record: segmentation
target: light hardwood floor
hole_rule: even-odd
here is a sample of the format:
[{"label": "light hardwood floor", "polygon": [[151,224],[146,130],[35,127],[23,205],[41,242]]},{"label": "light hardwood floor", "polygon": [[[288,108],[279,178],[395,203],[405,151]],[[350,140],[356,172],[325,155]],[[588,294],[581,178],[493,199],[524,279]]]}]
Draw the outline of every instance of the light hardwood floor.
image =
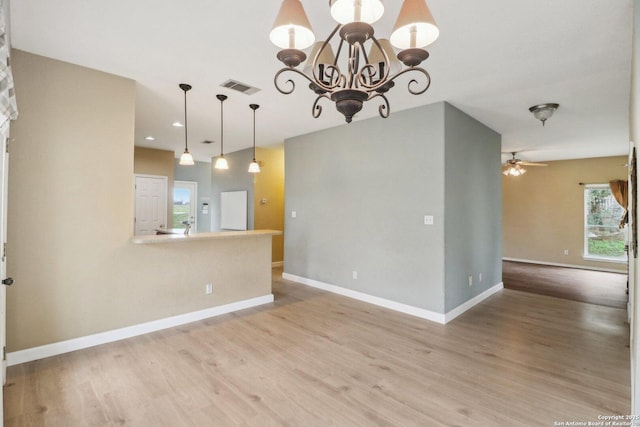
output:
[{"label": "light hardwood floor", "polygon": [[5,425],[90,426],[115,425],[150,426],[379,426],[553,426],[555,421],[595,421],[599,415],[628,414],[630,410],[628,329],[623,310],[509,290],[499,292],[449,324],[441,325],[278,279],[274,279],[275,304],[223,316],[164,331],[9,368],[4,404]]}]

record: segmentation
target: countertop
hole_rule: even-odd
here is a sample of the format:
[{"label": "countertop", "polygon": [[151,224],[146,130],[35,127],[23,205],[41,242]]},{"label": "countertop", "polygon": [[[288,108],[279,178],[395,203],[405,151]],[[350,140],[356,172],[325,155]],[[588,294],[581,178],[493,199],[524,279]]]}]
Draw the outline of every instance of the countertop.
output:
[{"label": "countertop", "polygon": [[209,232],[199,233],[193,232],[186,236],[183,232],[176,234],[168,234],[154,235],[134,236],[130,241],[135,244],[151,244],[164,243],[179,242],[196,241],[218,239],[223,239],[242,238],[269,235],[282,235],[284,232],[277,230],[249,230],[245,231],[231,231]]}]

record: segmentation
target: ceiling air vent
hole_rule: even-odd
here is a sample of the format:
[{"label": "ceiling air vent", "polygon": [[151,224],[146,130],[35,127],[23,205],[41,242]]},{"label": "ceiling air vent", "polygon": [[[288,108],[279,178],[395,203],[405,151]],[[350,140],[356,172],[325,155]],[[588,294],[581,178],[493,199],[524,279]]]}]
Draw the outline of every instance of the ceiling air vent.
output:
[{"label": "ceiling air vent", "polygon": [[250,95],[255,93],[259,91],[260,89],[238,81],[230,79],[220,85],[223,87],[235,90],[245,94]]}]

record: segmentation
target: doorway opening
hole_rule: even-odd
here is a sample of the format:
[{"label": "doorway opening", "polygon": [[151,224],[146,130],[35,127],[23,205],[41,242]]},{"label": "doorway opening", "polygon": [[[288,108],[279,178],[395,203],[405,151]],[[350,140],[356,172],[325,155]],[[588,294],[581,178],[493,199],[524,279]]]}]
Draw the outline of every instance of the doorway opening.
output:
[{"label": "doorway opening", "polygon": [[197,230],[197,182],[185,181],[174,181],[173,202],[172,228],[184,228],[188,222],[193,230]]}]

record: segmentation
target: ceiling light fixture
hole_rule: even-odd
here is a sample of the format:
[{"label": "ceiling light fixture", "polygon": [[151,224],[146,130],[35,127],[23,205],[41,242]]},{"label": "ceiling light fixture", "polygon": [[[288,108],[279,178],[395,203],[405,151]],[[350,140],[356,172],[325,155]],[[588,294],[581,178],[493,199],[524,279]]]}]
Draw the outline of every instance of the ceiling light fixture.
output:
[{"label": "ceiling light fixture", "polygon": [[152,136],[147,136],[146,135],[145,140],[149,141],[153,141],[156,139]]},{"label": "ceiling light fixture", "polygon": [[217,159],[214,167],[217,169],[221,169],[225,170],[229,168],[227,160],[224,158],[223,145],[223,102],[227,99],[227,95],[219,94],[215,97],[220,101],[221,109],[221,118],[220,122],[221,132],[220,142],[221,148],[221,154]]},{"label": "ceiling light fixture", "polygon": [[506,176],[518,176],[522,175],[526,173],[526,169],[521,166],[522,165],[516,164],[514,165],[509,165],[502,173]]},{"label": "ceiling light fixture", "polygon": [[181,127],[185,126],[181,123],[176,121],[177,122],[173,122],[172,125],[174,127]]},{"label": "ceiling light fixture", "polygon": [[179,162],[180,165],[194,165],[194,160],[188,149],[187,116],[187,93],[192,87],[191,85],[183,83],[179,84],[179,86],[184,92],[184,114],[185,146],[185,151],[181,156]]},{"label": "ceiling light fixture", "polygon": [[530,107],[529,111],[533,113],[536,118],[541,121],[544,127],[546,120],[552,116],[559,106],[559,104],[555,103],[544,103],[546,104],[541,104]]},{"label": "ceiling light fixture", "polygon": [[260,173],[260,167],[256,160],[256,156],[255,154],[256,150],[255,133],[256,128],[255,121],[255,117],[256,111],[260,106],[257,104],[251,104],[249,105],[253,112],[253,159],[249,166],[248,171],[250,173]]},{"label": "ceiling light fixture", "polygon": [[[390,115],[390,105],[385,93],[395,85],[394,80],[407,72],[416,71],[425,79],[423,88],[416,79],[411,79],[407,86],[409,93],[416,95],[426,92],[431,82],[430,74],[418,65],[430,55],[424,48],[438,38],[439,30],[425,0],[404,0],[403,4],[389,40],[374,38],[374,29],[371,24],[378,20],[385,10],[381,0],[329,0],[330,12],[338,24],[325,41],[319,42],[302,71],[295,68],[307,58],[303,50],[314,44],[315,36],[300,0],[283,0],[269,39],[281,49],[276,56],[286,66],[276,73],[274,83],[279,92],[290,95],[295,89],[295,84],[291,78],[279,83],[280,75],[289,71],[301,75],[310,82],[309,87],[317,96],[312,108],[312,114],[315,119],[322,113],[321,99],[325,98],[334,102],[338,111],[344,115],[347,123],[351,122],[354,115],[362,109],[364,102],[380,97],[381,103],[377,109],[381,117],[386,118]],[[407,67],[402,70],[391,45],[401,49],[397,57]],[[336,35],[337,52],[334,56],[330,42]],[[365,45],[369,45],[368,53]]]}]

